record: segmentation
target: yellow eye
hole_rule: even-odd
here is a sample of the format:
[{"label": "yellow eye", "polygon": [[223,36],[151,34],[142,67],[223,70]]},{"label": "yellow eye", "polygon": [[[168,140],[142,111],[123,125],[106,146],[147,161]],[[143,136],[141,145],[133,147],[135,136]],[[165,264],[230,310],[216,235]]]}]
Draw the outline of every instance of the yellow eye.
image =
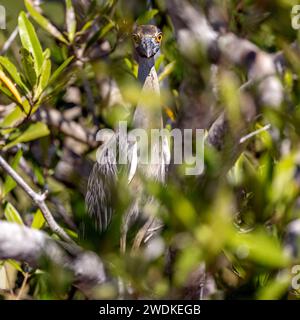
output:
[{"label": "yellow eye", "polygon": [[140,39],[138,35],[137,34],[133,34],[132,37],[132,38],[135,43],[139,43],[140,41]]},{"label": "yellow eye", "polygon": [[160,43],[162,39],[162,35],[160,32],[158,35],[157,34],[155,38],[156,42]]}]

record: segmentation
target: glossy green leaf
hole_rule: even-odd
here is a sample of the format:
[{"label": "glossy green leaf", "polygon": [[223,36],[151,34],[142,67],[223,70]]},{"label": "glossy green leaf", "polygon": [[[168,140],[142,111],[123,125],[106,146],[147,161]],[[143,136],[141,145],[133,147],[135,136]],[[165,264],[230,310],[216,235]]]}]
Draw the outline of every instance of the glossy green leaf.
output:
[{"label": "glossy green leaf", "polygon": [[16,223],[22,225],[24,224],[22,219],[19,213],[18,212],[12,204],[8,202],[5,207],[4,212],[4,216],[5,216],[7,221]]},{"label": "glossy green leaf", "polygon": [[49,81],[49,85],[54,83],[57,79],[62,73],[65,69],[70,63],[73,59],[74,57],[72,56],[70,57],[61,64],[54,72],[51,77]]},{"label": "glossy green leaf", "polygon": [[23,82],[19,73],[17,69],[13,63],[6,57],[4,57],[0,56],[0,63],[5,69],[18,86],[22,89],[24,93],[28,93],[29,91],[29,90]]},{"label": "glossy green leaf", "polygon": [[[8,114],[3,120],[0,124],[0,128],[5,128],[12,127],[23,120],[26,116],[26,115],[17,105],[13,110],[13,111]],[[6,129],[1,131],[4,131],[7,133],[10,131],[11,131],[11,129]],[[2,134],[6,134],[3,132],[2,132]]]},{"label": "glossy green leaf", "polygon": [[21,12],[18,19],[18,23],[19,31],[21,42],[24,48],[30,52],[33,56],[34,63],[36,74],[36,76],[40,74],[43,61],[43,53],[42,48],[34,28],[24,12]]},{"label": "glossy green leaf", "polygon": [[25,77],[31,89],[32,89],[34,85],[36,85],[37,80],[37,76],[34,65],[34,60],[32,55],[27,49],[23,48],[22,47],[20,51],[21,55],[21,60]]},{"label": "glossy green leaf", "polygon": [[61,32],[46,18],[37,11],[34,7],[31,0],[25,0],[25,4],[26,8],[30,14],[31,16],[39,25],[53,36],[63,43],[68,44],[67,40],[65,38]]},{"label": "glossy green leaf", "polygon": [[76,17],[74,8],[72,2],[72,0],[66,0],[66,21],[68,34],[69,40],[72,43],[74,39],[76,31]]},{"label": "glossy green leaf", "polygon": [[38,83],[38,89],[37,87],[35,99],[37,100],[40,95],[41,95],[43,91],[47,86],[48,85],[51,74],[51,60],[49,59],[45,59],[42,66],[42,70]]},{"label": "glossy green leaf", "polygon": [[14,140],[5,146],[4,150],[6,150],[16,145],[16,144],[30,141],[35,140],[44,136],[48,135],[50,132],[46,124],[45,124],[41,122],[37,122],[30,125],[25,132],[24,132],[18,137]]}]

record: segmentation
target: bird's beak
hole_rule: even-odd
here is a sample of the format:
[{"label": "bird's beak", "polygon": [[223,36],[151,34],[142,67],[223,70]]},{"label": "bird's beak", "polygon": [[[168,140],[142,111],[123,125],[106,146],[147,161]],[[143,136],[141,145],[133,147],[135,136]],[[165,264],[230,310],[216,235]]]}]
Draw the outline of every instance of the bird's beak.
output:
[{"label": "bird's beak", "polygon": [[143,52],[143,54],[146,58],[150,58],[156,54],[158,50],[155,45],[152,38],[151,40],[150,36],[149,38],[146,38],[142,39],[142,41],[140,45]]}]

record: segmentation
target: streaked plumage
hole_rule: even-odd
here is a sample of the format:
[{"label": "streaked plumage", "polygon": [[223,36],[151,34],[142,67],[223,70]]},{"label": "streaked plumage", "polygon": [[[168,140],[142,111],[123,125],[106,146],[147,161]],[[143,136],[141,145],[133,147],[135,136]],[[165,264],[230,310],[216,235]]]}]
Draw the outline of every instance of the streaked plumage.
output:
[{"label": "streaked plumage", "polygon": [[[116,162],[118,155],[105,143],[100,152],[101,163],[95,163],[89,178],[86,200],[87,209],[90,216],[95,220],[97,229],[101,232],[107,229],[114,213],[113,196],[113,190],[116,186],[116,182],[120,171],[124,166],[119,166]],[[129,141],[122,142],[120,145],[125,148],[127,143],[129,158],[129,162],[125,169],[128,177],[128,183],[134,194],[135,198],[124,218],[121,237],[121,250],[125,251],[126,235],[129,227],[135,221],[137,217],[143,215],[143,207],[148,203],[155,203],[154,199],[150,197],[144,196],[143,185],[137,172],[141,172],[147,178],[163,182],[165,181],[166,166],[170,158],[168,142],[164,140],[162,145],[154,144],[152,147],[159,158],[159,164],[138,164],[136,144]],[[154,56],[159,51],[162,34],[156,26],[152,25],[135,26],[132,36],[135,50],[139,65],[138,78],[145,90],[159,94],[159,85],[157,76],[154,65]],[[143,101],[139,101],[134,113],[133,120],[133,125],[135,128],[152,129],[161,129],[163,125],[161,108],[150,109],[148,106],[144,106]],[[117,144],[120,144],[118,132],[115,137]],[[153,227],[149,222],[149,226]]]}]

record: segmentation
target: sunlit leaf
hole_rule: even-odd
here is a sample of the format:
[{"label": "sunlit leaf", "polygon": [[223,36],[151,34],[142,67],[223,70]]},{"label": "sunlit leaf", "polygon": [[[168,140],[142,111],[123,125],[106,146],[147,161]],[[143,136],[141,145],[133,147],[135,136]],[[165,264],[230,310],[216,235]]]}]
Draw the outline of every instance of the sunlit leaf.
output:
[{"label": "sunlit leaf", "polygon": [[35,229],[41,229],[43,226],[45,222],[44,216],[43,215],[40,209],[38,209],[34,215],[33,221],[32,222],[31,227]]},{"label": "sunlit leaf", "polygon": [[76,17],[74,8],[72,2],[72,0],[66,0],[66,21],[68,33],[69,40],[71,43],[73,42],[76,30]]},{"label": "sunlit leaf", "polygon": [[16,83],[24,92],[28,93],[29,91],[28,89],[22,80],[18,71],[14,64],[6,57],[4,57],[0,56],[0,62],[1,64],[9,74]]},{"label": "sunlit leaf", "polygon": [[5,146],[4,150],[6,150],[19,143],[31,141],[40,138],[49,134],[50,132],[46,124],[45,124],[41,122],[37,122],[32,124],[17,138]]},{"label": "sunlit leaf", "polygon": [[12,94],[20,105],[22,105],[22,99],[20,94],[12,82],[5,74],[1,69],[0,72],[0,81],[2,81],[5,85],[7,88]]},{"label": "sunlit leaf", "polygon": [[33,55],[36,74],[37,76],[40,74],[43,61],[43,53],[41,45],[34,28],[30,21],[28,19],[25,13],[26,12],[21,12],[18,19],[18,24],[20,37],[23,47],[27,50]]},{"label": "sunlit leaf", "polygon": [[70,63],[73,59],[74,57],[72,56],[70,57],[61,64],[54,72],[50,78],[49,83],[49,85],[53,84],[62,73],[65,69]]},{"label": "sunlit leaf", "polygon": [[25,48],[21,48],[20,52],[21,54],[21,60],[25,77],[30,86],[31,90],[36,84],[37,80],[38,77],[37,77],[34,65],[34,62],[32,54],[26,49]]},{"label": "sunlit leaf", "polygon": [[8,202],[5,207],[4,212],[4,216],[5,216],[7,221],[16,223],[22,225],[24,224],[22,219],[19,213],[18,212],[12,204]]},{"label": "sunlit leaf", "polygon": [[24,274],[24,272],[21,267],[21,263],[17,261],[12,259],[8,259],[7,262],[15,268],[15,269],[23,274]]},{"label": "sunlit leaf", "polygon": [[278,275],[266,284],[258,291],[257,298],[260,300],[277,300],[282,298],[284,294],[288,291],[288,289],[291,284],[291,278],[289,274],[285,272],[282,272],[282,273]]},{"label": "sunlit leaf", "polygon": [[264,232],[260,230],[252,232],[246,233],[236,233],[230,240],[230,244],[235,248],[237,256],[243,259],[249,259],[258,263],[262,265],[275,268],[279,268],[287,266],[289,262],[289,258],[281,247],[279,243],[275,238],[268,235]]},{"label": "sunlit leaf", "polygon": [[37,11],[34,7],[31,0],[25,0],[25,4],[26,8],[34,20],[44,29],[60,41],[66,44],[68,44],[67,40],[64,37],[60,31],[46,18]]},{"label": "sunlit leaf", "polygon": [[160,80],[158,81],[161,81],[167,77],[172,73],[175,68],[175,63],[176,65],[175,61],[170,62],[168,65],[166,65],[164,69],[160,74],[158,79]]}]

